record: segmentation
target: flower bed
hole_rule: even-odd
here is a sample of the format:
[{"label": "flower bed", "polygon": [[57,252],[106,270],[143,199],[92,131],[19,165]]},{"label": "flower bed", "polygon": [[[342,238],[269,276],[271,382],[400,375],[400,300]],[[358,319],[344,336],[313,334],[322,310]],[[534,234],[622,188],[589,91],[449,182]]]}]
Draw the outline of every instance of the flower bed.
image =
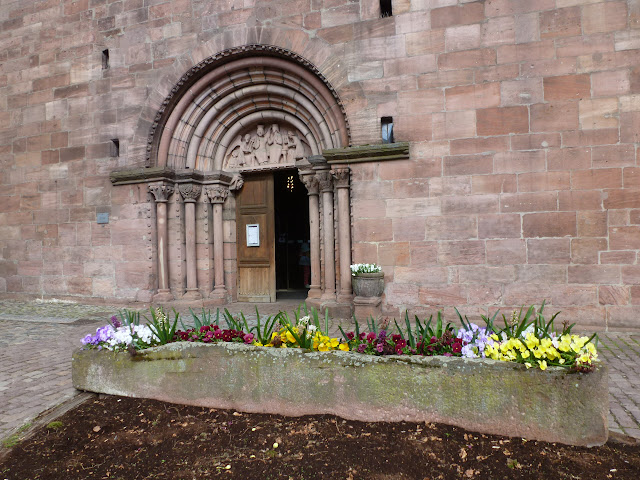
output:
[{"label": "flower bed", "polygon": [[[357,420],[387,420],[438,421],[478,431],[580,445],[604,444],[607,437],[608,394],[606,369],[596,363],[597,354],[591,338],[573,335],[567,324],[559,334],[553,328],[553,318],[548,322],[533,308],[505,320],[505,328],[496,329],[493,316],[482,329],[460,317],[463,327],[457,330],[438,315],[434,324],[416,319],[414,326],[405,317],[406,329],[395,323],[395,334],[369,323],[369,332],[343,331],[343,340],[325,335],[316,314],[302,316],[297,312],[293,321],[285,314],[271,317],[251,328],[244,317],[235,318],[225,311],[226,330],[218,326],[219,316],[194,316],[195,327],[177,330],[178,315],[171,322],[161,310],[154,311],[149,326],[155,340],[143,340],[134,323],[112,326],[84,339],[87,349],[74,353],[73,371],[74,385],[81,390],[157,399],[202,406],[294,415],[330,413]],[[112,341],[122,327],[131,329],[129,345]],[[147,348],[153,342],[166,345]]]}]

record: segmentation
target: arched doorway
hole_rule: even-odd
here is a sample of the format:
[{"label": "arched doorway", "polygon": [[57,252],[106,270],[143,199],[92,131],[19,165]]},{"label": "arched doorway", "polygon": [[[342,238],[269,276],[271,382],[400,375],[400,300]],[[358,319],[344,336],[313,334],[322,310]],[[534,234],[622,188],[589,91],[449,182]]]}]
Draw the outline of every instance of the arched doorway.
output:
[{"label": "arched doorway", "polygon": [[[273,179],[296,177],[294,182],[299,188],[298,176],[306,187],[308,200],[308,237],[293,239],[299,256],[308,242],[310,270],[309,298],[336,299],[336,260],[334,254],[336,238],[341,238],[341,272],[350,259],[349,196],[337,195],[341,213],[340,232],[334,233],[334,178],[338,189],[348,187],[348,168],[345,183],[345,169],[333,170],[321,156],[323,150],[349,146],[349,130],[344,110],[336,93],[326,80],[310,63],[293,53],[277,47],[250,45],[216,54],[189,70],[165,100],[150,132],[148,148],[150,167],[159,174],[146,180],[157,204],[158,302],[178,297],[227,300],[274,301],[278,278],[276,274],[276,246],[282,240],[289,242],[276,227]],[[290,268],[289,261],[278,260],[285,272]],[[285,251],[285,255],[294,255],[293,250]]]}]

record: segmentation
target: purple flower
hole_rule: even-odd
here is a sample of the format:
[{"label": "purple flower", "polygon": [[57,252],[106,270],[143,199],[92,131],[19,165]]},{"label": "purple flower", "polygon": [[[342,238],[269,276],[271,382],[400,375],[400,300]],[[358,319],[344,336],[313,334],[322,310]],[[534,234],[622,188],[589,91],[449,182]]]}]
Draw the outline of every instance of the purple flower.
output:
[{"label": "purple flower", "polygon": [[112,324],[114,329],[116,329],[122,326],[122,324],[114,314],[110,319],[111,323]]},{"label": "purple flower", "polygon": [[384,341],[386,339],[387,335],[386,331],[385,330],[381,330],[378,335],[378,338],[380,341]]},{"label": "purple flower", "polygon": [[360,344],[357,349],[358,353],[364,353],[366,349],[366,344]]},{"label": "purple flower", "polygon": [[382,353],[384,349],[384,344],[381,342],[376,345],[376,350],[380,353]]}]

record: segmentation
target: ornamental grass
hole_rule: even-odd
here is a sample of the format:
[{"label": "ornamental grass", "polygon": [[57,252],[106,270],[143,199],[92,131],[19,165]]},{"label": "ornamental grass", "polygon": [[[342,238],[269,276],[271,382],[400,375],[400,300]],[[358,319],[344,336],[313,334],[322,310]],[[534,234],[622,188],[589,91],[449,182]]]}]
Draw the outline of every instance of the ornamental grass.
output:
[{"label": "ornamental grass", "polygon": [[[555,327],[556,313],[547,321],[544,316],[545,302],[537,309],[533,306],[513,311],[509,317],[502,315],[503,327],[497,324],[498,311],[491,317],[481,316],[484,326],[472,323],[456,309],[460,326],[445,321],[441,310],[423,321],[416,316],[412,322],[405,312],[404,325],[386,320],[379,327],[371,317],[367,322],[367,328],[361,331],[359,323],[354,319],[354,330],[346,332],[339,326],[342,338],[328,336],[329,320],[327,312],[322,325],[317,311],[302,305],[290,315],[284,312],[265,318],[261,317],[256,306],[256,325],[250,327],[244,314],[232,315],[227,309],[214,315],[203,310],[199,316],[190,309],[193,326],[187,327],[174,309],[172,322],[162,308],[150,309],[151,318],[145,317],[148,325],[140,325],[140,312],[123,310],[105,326],[98,328],[95,335],[88,335],[82,339],[84,348],[134,352],[158,345],[179,341],[208,343],[231,342],[270,348],[298,348],[308,351],[351,351],[368,355],[407,355],[482,358],[519,363],[531,368],[561,367],[575,373],[593,371],[598,360],[597,348],[597,335],[585,336],[572,334],[573,324],[563,323],[560,329]],[[226,328],[219,326],[222,319],[226,324]],[[179,321],[183,329],[176,329]]]}]

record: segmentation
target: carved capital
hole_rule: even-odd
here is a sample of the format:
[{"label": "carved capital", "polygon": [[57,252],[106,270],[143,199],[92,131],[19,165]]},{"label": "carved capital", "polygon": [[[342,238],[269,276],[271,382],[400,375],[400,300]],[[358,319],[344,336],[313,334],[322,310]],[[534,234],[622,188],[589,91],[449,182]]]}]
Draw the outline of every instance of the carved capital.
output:
[{"label": "carved capital", "polygon": [[336,188],[349,188],[350,169],[348,167],[344,167],[335,169],[332,173],[335,180]]},{"label": "carved capital", "polygon": [[323,193],[328,192],[333,192],[333,176],[329,170],[324,171],[319,171],[316,175],[319,185],[320,189]]},{"label": "carved capital", "polygon": [[185,183],[179,185],[179,191],[183,198],[185,202],[196,202],[202,191],[202,186],[191,183]]},{"label": "carved capital", "polygon": [[318,180],[314,174],[306,174],[300,173],[299,176],[300,179],[305,186],[308,192],[308,195],[318,195],[319,191],[319,185]]},{"label": "carved capital", "polygon": [[205,192],[211,203],[224,203],[229,193],[229,188],[225,186],[220,185],[211,186],[205,187]]},{"label": "carved capital", "polygon": [[234,191],[238,191],[243,187],[244,181],[244,180],[241,174],[237,173],[233,175],[233,177],[229,186],[229,190]]},{"label": "carved capital", "polygon": [[153,194],[156,203],[167,203],[168,199],[174,192],[174,188],[172,185],[160,184],[152,184],[148,186],[149,192]]}]

